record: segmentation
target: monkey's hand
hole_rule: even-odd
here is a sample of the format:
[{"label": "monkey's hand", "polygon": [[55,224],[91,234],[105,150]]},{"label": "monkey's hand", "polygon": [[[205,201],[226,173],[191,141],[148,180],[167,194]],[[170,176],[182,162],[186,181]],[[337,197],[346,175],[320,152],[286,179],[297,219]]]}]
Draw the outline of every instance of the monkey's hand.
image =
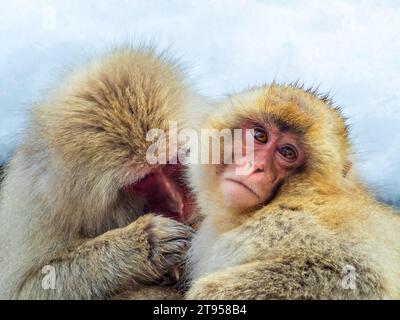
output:
[{"label": "monkey's hand", "polygon": [[148,222],[145,228],[145,231],[147,235],[147,240],[149,247],[149,273],[153,279],[160,281],[161,280],[160,284],[169,284],[178,281],[182,275],[186,252],[189,247],[190,241],[193,234],[192,228],[186,225],[171,219],[159,216],[151,215],[147,215],[142,218]]},{"label": "monkey's hand", "polygon": [[114,254],[117,258],[109,262],[114,270],[117,270],[118,276],[128,275],[130,279],[135,284],[143,285],[155,284],[160,285],[170,284],[178,281],[180,276],[185,257],[193,231],[189,226],[171,219],[151,214],[148,214],[141,217],[126,227],[110,231],[94,240],[98,243],[101,238],[107,239],[110,245],[107,255]]},{"label": "monkey's hand", "polygon": [[108,298],[128,290],[134,291],[139,290],[145,285],[161,284],[167,282],[171,283],[171,274],[183,264],[192,234],[192,229],[188,226],[167,218],[149,214],[139,218],[126,227],[111,230],[93,239],[85,239],[52,257],[43,264],[53,266],[56,277],[55,290],[44,290],[41,285],[41,277],[40,270],[31,274],[24,282],[24,286],[19,294],[19,298],[30,298],[34,296],[43,299],[47,298],[54,299],[66,298],[71,299],[79,299]]}]

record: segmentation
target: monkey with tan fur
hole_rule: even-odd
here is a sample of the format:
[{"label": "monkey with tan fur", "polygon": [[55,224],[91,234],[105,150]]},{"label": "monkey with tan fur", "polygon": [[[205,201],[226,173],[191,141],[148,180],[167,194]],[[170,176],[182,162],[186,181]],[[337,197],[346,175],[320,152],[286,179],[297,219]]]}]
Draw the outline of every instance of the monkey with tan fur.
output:
[{"label": "monkey with tan fur", "polygon": [[[86,67],[74,72],[59,86],[50,92],[45,100],[34,107],[21,144],[7,166],[0,197],[0,299],[107,299],[114,296],[140,298],[176,298],[177,293],[170,288],[157,287],[172,282],[171,276],[182,263],[192,231],[184,222],[189,219],[193,207],[191,197],[182,178],[182,166],[178,164],[150,165],[146,160],[146,151],[151,143],[146,140],[146,134],[153,127],[168,132],[168,121],[175,121],[183,128],[187,123],[188,106],[198,103],[198,97],[187,85],[179,68],[175,62],[149,49],[124,47],[89,63]],[[49,289],[42,285],[44,266],[54,267],[54,289]]]},{"label": "monkey with tan fur", "polygon": [[[227,164],[191,166],[192,186],[198,196],[199,208],[205,219],[193,241],[189,257],[191,286],[187,295],[187,299],[400,299],[400,218],[393,209],[375,201],[356,176],[353,166],[353,158],[346,125],[338,109],[333,107],[329,99],[320,96],[315,92],[296,86],[273,84],[230,96],[226,101],[217,105],[201,127],[221,130],[225,128],[251,130],[254,139],[253,162],[244,161]],[[237,175],[238,169],[245,170]],[[219,147],[212,151],[220,152]]]}]

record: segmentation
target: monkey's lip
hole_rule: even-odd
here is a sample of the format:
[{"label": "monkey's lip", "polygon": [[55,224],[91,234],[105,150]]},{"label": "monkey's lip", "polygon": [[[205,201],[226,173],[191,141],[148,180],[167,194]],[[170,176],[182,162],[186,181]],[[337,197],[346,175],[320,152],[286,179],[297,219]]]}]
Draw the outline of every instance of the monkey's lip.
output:
[{"label": "monkey's lip", "polygon": [[145,213],[151,213],[158,214],[181,221],[186,221],[191,215],[194,210],[194,204],[193,197],[183,178],[183,167],[179,164],[169,164],[154,169],[139,181],[124,188],[124,190],[134,197],[139,197],[145,201]]},{"label": "monkey's lip", "polygon": [[261,198],[252,188],[251,188],[242,182],[241,181],[230,178],[226,178],[227,181],[233,182],[240,185],[248,191],[258,198],[262,199]]}]

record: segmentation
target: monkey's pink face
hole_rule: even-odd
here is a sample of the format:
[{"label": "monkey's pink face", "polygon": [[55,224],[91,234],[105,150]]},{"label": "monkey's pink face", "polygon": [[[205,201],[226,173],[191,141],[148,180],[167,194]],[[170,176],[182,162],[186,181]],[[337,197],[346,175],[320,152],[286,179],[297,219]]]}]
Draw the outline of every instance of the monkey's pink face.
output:
[{"label": "monkey's pink face", "polygon": [[284,180],[304,164],[304,153],[298,140],[297,135],[291,132],[279,130],[277,126],[272,125],[256,126],[245,125],[241,127],[244,133],[248,129],[254,129],[254,159],[249,160],[244,157],[240,163],[235,162],[226,166],[220,177],[220,188],[228,205],[231,207],[242,211],[248,209],[263,205],[272,199],[277,189]]},{"label": "monkey's pink face", "polygon": [[145,213],[151,213],[158,214],[181,221],[187,220],[191,215],[194,209],[193,199],[192,195],[184,182],[183,175],[183,167],[179,164],[168,164],[166,165],[162,165],[153,169],[142,179],[126,187],[125,186],[125,191],[132,195],[134,198],[139,197],[145,202]]}]

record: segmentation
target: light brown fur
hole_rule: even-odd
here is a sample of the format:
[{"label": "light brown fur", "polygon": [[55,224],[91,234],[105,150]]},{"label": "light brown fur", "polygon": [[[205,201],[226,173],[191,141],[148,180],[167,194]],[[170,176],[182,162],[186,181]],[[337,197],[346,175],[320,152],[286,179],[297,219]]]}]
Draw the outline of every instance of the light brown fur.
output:
[{"label": "light brown fur", "polygon": [[[286,180],[271,202],[259,209],[246,214],[239,214],[227,210],[217,184],[216,167],[211,165],[192,166],[191,171],[193,187],[197,194],[200,211],[206,217],[194,240],[190,255],[190,276],[192,283],[187,299],[400,299],[400,218],[393,209],[375,201],[357,178],[353,163],[353,157],[345,123],[339,112],[326,97],[321,97],[315,92],[298,87],[273,84],[231,96],[224,102],[218,105],[203,126],[219,129],[234,128],[244,119],[251,119],[255,121],[282,121],[299,129],[306,156],[306,167]],[[342,269],[347,265],[354,266],[357,276],[355,290],[342,288]]]},{"label": "light brown fur", "polygon": [[[183,127],[187,124],[187,106],[197,104],[198,99],[183,79],[181,71],[175,62],[146,48],[133,49],[127,46],[113,51],[71,74],[62,84],[50,92],[45,100],[35,106],[21,144],[8,165],[0,197],[0,298],[37,299],[106,299],[129,290],[139,297],[144,297],[141,287],[163,283],[170,269],[181,263],[192,231],[187,226],[169,219],[149,214],[143,216],[144,205],[134,199],[126,199],[119,191],[122,186],[141,179],[152,167],[146,163],[145,153],[150,143],[145,140],[147,131],[155,127],[168,132],[168,121],[173,120]],[[45,290],[41,287],[42,269],[46,264],[55,267],[56,290]],[[146,290],[151,298],[163,289]],[[161,299],[167,294],[160,294]]]}]

